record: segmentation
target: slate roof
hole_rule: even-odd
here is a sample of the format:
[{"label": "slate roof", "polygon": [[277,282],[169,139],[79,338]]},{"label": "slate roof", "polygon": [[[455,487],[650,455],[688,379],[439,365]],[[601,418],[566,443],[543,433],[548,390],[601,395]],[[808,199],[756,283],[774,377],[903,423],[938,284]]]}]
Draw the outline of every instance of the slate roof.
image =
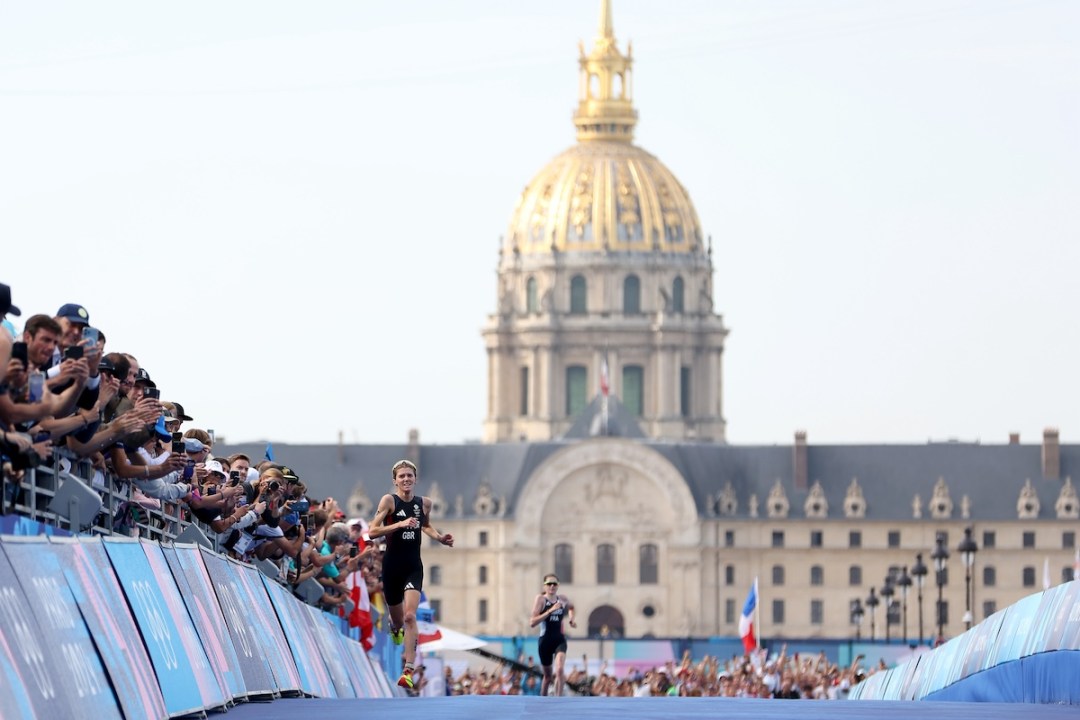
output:
[{"label": "slate roof", "polygon": [[[1061,445],[1061,479],[1042,479],[1041,445],[988,445],[964,443],[933,443],[922,445],[808,445],[808,486],[820,480],[829,506],[829,520],[843,520],[843,501],[852,478],[857,477],[867,504],[866,520],[911,520],[913,494],[921,495],[924,520],[931,518],[927,507],[938,477],[945,478],[954,507],[953,518],[959,520],[962,495],[970,496],[972,520],[1015,520],[1017,499],[1026,479],[1030,478],[1041,503],[1040,519],[1056,518],[1054,507],[1065,477],[1075,474],[1080,483],[1080,445]],[[749,494],[758,495],[760,517],[765,517],[765,500],[778,477],[790,503],[789,519],[805,518],[803,506],[808,490],[795,490],[792,477],[793,450],[791,446],[735,446],[721,444],[640,440],[670,461],[682,473],[694,497],[700,514],[705,515],[708,496],[717,497],[730,480],[738,500],[737,518],[749,518]],[[437,480],[447,504],[452,509],[456,495],[464,496],[466,517],[472,514],[471,506],[480,482],[488,482],[496,498],[506,498],[511,517],[524,486],[539,464],[563,447],[588,440],[568,439],[563,441],[420,446],[420,493]],[[407,456],[407,445],[294,445],[274,443],[275,461],[292,466],[307,484],[312,497],[346,499],[360,482],[373,502],[392,489],[389,470],[395,461]],[[246,453],[256,462],[264,457],[265,443],[215,446],[215,454]]]}]

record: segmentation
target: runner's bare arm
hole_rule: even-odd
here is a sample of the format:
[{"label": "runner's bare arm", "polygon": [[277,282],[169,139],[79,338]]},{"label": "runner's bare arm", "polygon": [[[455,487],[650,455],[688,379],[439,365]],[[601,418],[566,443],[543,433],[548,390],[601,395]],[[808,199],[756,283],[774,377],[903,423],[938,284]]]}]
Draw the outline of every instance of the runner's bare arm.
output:
[{"label": "runner's bare arm", "polygon": [[372,538],[375,538],[390,534],[394,531],[395,525],[386,526],[384,523],[387,517],[392,511],[394,506],[392,496],[388,494],[382,497],[377,508],[376,514],[369,524],[368,536]]},{"label": "runner's bare arm", "polygon": [[425,534],[446,546],[452,547],[454,541],[453,537],[450,533],[442,534],[430,524],[430,519],[432,503],[430,498],[424,496],[423,501],[424,515],[425,519],[423,527],[421,529]]},{"label": "runner's bare arm", "polygon": [[543,612],[543,594],[538,594],[535,599],[530,619],[530,627],[535,627],[549,615],[551,611]]}]

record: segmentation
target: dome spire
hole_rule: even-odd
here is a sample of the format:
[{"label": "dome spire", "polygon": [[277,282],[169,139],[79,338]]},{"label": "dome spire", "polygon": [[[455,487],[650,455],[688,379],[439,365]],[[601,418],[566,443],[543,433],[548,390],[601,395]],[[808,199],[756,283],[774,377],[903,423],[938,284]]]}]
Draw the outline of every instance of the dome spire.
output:
[{"label": "dome spire", "polygon": [[579,45],[580,57],[579,104],[574,116],[578,141],[608,141],[631,142],[638,115],[632,104],[632,85],[631,81],[632,51],[629,45],[625,57],[618,49],[614,32],[610,0],[601,0],[599,29],[591,52],[586,54],[583,44]]},{"label": "dome spire", "polygon": [[609,0],[601,0],[600,25],[598,37],[614,42],[614,34],[611,4]]}]

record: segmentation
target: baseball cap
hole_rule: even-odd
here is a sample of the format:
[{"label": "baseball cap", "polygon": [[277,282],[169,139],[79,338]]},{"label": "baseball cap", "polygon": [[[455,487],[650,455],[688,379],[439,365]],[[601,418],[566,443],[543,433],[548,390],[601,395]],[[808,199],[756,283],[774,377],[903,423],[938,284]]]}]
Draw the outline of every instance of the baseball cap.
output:
[{"label": "baseball cap", "polygon": [[205,466],[206,470],[212,473],[220,473],[223,477],[227,475],[226,474],[223,467],[219,461],[215,460],[211,460],[207,462],[206,461]]},{"label": "baseball cap", "polygon": [[135,384],[142,383],[149,387],[156,388],[156,384],[150,377],[149,373],[144,368],[140,367],[137,371],[134,381]]},{"label": "baseball cap", "polygon": [[184,439],[185,452],[190,453],[196,453],[205,449],[205,446],[197,438],[189,437]]},{"label": "baseball cap", "polygon": [[61,306],[57,312],[56,317],[62,317],[74,323],[89,324],[89,316],[87,311],[83,306],[73,303],[69,303]]},{"label": "baseball cap", "polygon": [[175,411],[174,417],[180,420],[187,421],[192,421],[193,419],[191,416],[187,415],[185,411],[183,406],[178,402],[171,402],[170,404],[172,405]]},{"label": "baseball cap", "polygon": [[21,310],[12,304],[11,299],[11,287],[0,282],[0,316],[8,314],[16,316],[21,316]]},{"label": "baseball cap", "polygon": [[171,439],[171,433],[166,429],[165,424],[166,421],[164,416],[159,416],[153,428],[155,433],[160,437],[164,439]]},{"label": "baseball cap", "polygon": [[290,468],[284,465],[281,469],[283,476],[287,483],[290,483],[299,481],[298,475]]}]

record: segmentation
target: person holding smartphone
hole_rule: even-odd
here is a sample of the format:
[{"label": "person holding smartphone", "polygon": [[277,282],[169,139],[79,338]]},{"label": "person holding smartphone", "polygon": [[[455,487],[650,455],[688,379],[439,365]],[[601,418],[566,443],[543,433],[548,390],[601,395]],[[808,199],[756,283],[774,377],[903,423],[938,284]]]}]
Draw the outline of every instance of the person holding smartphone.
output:
[{"label": "person holding smartphone", "polygon": [[554,696],[561,696],[565,685],[564,670],[567,643],[562,624],[565,617],[571,627],[576,627],[574,606],[566,596],[558,594],[559,582],[555,574],[547,574],[543,580],[543,590],[535,598],[530,620],[530,627],[540,626],[540,633],[538,641],[538,653],[543,673],[540,695],[545,696],[554,684]]},{"label": "person holding smartphone", "polygon": [[407,460],[400,460],[392,466],[392,478],[395,490],[381,498],[368,531],[369,538],[387,537],[382,566],[383,591],[391,620],[391,637],[395,644],[404,644],[403,652],[405,664],[397,685],[409,689],[415,688],[414,674],[418,637],[416,615],[423,583],[423,565],[421,559],[421,535],[425,534],[448,547],[452,547],[454,540],[450,533],[442,534],[430,524],[432,499],[413,494],[418,475],[416,465]]}]

